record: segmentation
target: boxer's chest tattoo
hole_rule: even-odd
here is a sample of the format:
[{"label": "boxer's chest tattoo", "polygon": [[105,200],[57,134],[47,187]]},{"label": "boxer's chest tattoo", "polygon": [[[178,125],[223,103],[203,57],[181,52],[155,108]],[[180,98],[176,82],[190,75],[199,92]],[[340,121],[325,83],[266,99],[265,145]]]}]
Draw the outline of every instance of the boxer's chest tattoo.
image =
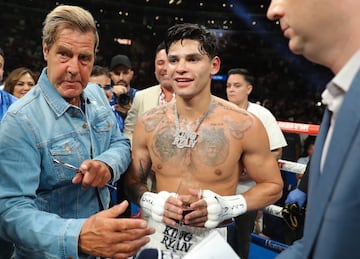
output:
[{"label": "boxer's chest tattoo", "polygon": [[195,158],[197,163],[202,163],[209,166],[219,165],[225,161],[229,153],[229,141],[225,134],[223,129],[204,129],[199,131],[198,142],[197,146],[193,148],[178,148],[172,144],[173,138],[172,132],[175,128],[171,128],[166,131],[159,132],[155,136],[152,148],[156,155],[164,162],[165,162],[173,158],[177,158],[179,162],[187,166],[192,166]]},{"label": "boxer's chest tattoo", "polygon": [[194,123],[196,127],[192,128],[188,126],[183,128],[181,128],[179,117],[175,103],[174,105],[175,125],[176,129],[173,142],[171,143],[174,145],[178,148],[182,149],[183,148],[194,148],[198,141],[198,132],[197,132],[200,126],[204,120],[214,108],[215,103],[214,102],[213,98],[212,97],[208,108],[204,113],[203,113],[201,117],[197,118]]},{"label": "boxer's chest tattoo", "polygon": [[154,141],[152,147],[151,147],[153,151],[162,161],[166,161],[174,157],[178,154],[179,149],[178,151],[172,144],[173,138],[173,134],[175,130],[175,128],[174,128],[168,127],[170,128],[165,128],[159,132],[154,136]]},{"label": "boxer's chest tattoo", "polygon": [[202,137],[199,144],[198,152],[198,156],[199,160],[209,166],[215,166],[221,164],[225,161],[228,156],[230,147],[229,139],[226,137],[223,129],[206,129],[202,131]]}]

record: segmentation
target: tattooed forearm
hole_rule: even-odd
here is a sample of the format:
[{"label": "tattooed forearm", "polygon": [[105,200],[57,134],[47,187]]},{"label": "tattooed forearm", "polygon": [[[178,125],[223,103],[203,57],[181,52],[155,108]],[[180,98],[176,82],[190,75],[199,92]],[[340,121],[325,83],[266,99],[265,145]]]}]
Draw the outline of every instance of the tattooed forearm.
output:
[{"label": "tattooed forearm", "polygon": [[125,186],[125,191],[128,196],[130,199],[138,204],[141,197],[144,192],[149,191],[147,185],[147,180],[150,169],[146,169],[148,168],[142,160],[139,160],[139,171],[137,174],[137,180],[131,177],[127,171],[126,175],[127,183]]},{"label": "tattooed forearm", "polygon": [[140,173],[139,171],[140,178],[140,182],[144,184],[146,184],[148,174],[148,170],[145,171],[143,165],[142,161],[140,158],[139,163]]},{"label": "tattooed forearm", "polygon": [[135,203],[139,204],[140,199],[144,192],[149,191],[145,180],[145,183],[141,182],[137,183],[129,183],[125,185],[125,192],[131,201],[135,202]]}]

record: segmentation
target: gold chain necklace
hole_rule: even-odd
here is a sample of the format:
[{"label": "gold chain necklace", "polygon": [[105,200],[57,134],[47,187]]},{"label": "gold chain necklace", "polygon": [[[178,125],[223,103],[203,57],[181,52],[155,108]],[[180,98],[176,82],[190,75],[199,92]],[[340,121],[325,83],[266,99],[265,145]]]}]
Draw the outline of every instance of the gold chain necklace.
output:
[{"label": "gold chain necklace", "polygon": [[174,107],[175,123],[176,129],[175,136],[173,141],[172,144],[181,149],[184,148],[194,148],[197,142],[197,138],[198,134],[197,131],[203,121],[207,116],[212,108],[214,103],[212,97],[208,108],[207,111],[205,111],[203,115],[196,120],[196,126],[194,131],[190,130],[189,129],[185,130],[180,129],[180,125],[179,118],[175,102]]}]

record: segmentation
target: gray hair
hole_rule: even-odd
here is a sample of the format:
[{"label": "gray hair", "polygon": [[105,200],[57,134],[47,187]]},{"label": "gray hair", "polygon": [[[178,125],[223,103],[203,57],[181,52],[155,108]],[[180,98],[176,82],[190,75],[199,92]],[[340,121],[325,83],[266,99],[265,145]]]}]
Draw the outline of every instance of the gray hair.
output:
[{"label": "gray hair", "polygon": [[42,38],[43,42],[47,44],[48,48],[52,46],[56,40],[57,33],[59,28],[62,29],[68,27],[78,30],[82,32],[92,32],[94,35],[95,44],[94,49],[95,53],[99,45],[99,36],[96,28],[96,24],[94,19],[90,12],[80,7],[76,6],[64,5],[60,5],[53,9],[47,16],[43,24]]}]

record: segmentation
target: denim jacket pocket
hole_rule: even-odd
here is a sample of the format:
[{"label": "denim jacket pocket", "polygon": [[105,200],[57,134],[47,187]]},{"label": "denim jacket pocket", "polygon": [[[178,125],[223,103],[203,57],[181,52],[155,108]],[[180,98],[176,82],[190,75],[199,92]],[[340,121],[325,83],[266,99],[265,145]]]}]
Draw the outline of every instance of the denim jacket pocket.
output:
[{"label": "denim jacket pocket", "polygon": [[94,142],[98,147],[102,147],[101,150],[106,150],[109,146],[112,140],[111,141],[112,134],[109,134],[114,126],[116,122],[115,123],[115,118],[111,110],[104,109],[99,113],[98,113],[96,118],[92,121],[91,126],[92,124],[92,131],[94,135]]},{"label": "denim jacket pocket", "polygon": [[112,118],[113,114],[111,110],[103,109],[92,122],[92,126],[96,133],[107,133],[111,130],[114,125],[115,121],[115,118]]},{"label": "denim jacket pocket", "polygon": [[[70,136],[51,142],[49,146],[49,151],[52,159],[56,159],[64,163],[70,164],[76,167],[80,166],[84,159],[84,152],[82,152],[80,142],[74,137]],[[61,184],[62,181],[67,181],[72,179],[76,173],[75,170],[65,168],[59,165],[55,165],[55,171],[57,179],[53,179],[55,184]]]}]

